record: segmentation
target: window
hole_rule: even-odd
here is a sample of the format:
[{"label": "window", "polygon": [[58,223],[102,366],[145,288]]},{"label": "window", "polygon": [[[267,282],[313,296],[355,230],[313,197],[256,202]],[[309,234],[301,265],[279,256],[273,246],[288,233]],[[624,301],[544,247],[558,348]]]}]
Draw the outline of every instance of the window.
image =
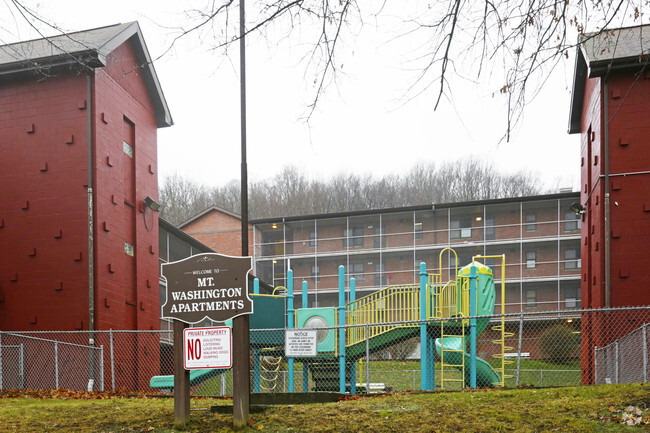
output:
[{"label": "window", "polygon": [[313,266],[311,266],[311,280],[315,282],[321,281],[320,280],[320,275],[319,266],[315,265]]},{"label": "window", "polygon": [[128,157],[133,158],[133,148],[130,144],[125,141],[123,141],[123,151]]},{"label": "window", "polygon": [[526,301],[525,299],[526,304],[526,308],[533,308],[537,306],[537,301],[536,290],[534,289],[527,289],[526,292]]},{"label": "window", "polygon": [[581,266],[580,249],[566,249],[564,253],[564,270],[572,270],[579,269]]},{"label": "window", "polygon": [[564,227],[565,231],[575,231],[580,230],[581,226],[581,221],[580,217],[581,216],[570,210],[566,210],[564,216],[565,220]]},{"label": "window", "polygon": [[373,247],[376,249],[381,248],[385,248],[386,246],[386,235],[385,226],[381,225],[379,226],[375,226],[374,228]]},{"label": "window", "polygon": [[364,231],[363,226],[357,226],[349,229],[344,229],[343,236],[343,247],[349,247],[364,246],[364,238],[363,240]]},{"label": "window", "polygon": [[496,240],[495,219],[494,217],[486,217],[485,220],[485,229],[484,227],[485,240]]},{"label": "window", "polygon": [[525,230],[528,231],[534,231],[537,229],[536,220],[536,213],[534,212],[530,212],[526,213],[526,221]]},{"label": "window", "polygon": [[363,263],[351,263],[350,266],[349,274],[349,278],[355,278],[356,281],[363,281],[365,277],[364,272],[364,267]]},{"label": "window", "polygon": [[528,251],[526,254],[526,268],[529,269],[535,269],[536,267],[536,252],[534,251]]},{"label": "window", "polygon": [[386,281],[385,264],[383,263],[375,263],[374,266],[374,285],[378,287],[382,287],[386,285]]},{"label": "window", "polygon": [[317,245],[317,234],[315,231],[311,231],[309,234],[309,246],[312,247],[316,247]]},{"label": "window", "polygon": [[564,288],[564,300],[566,309],[574,309],[579,307],[580,300],[579,291],[579,287],[573,287],[569,288]]},{"label": "window", "polygon": [[453,220],[450,223],[450,238],[452,239],[467,238],[471,238],[471,219],[467,218],[461,218],[463,219]]},{"label": "window", "polygon": [[418,240],[419,239],[423,239],[423,226],[421,222],[415,222],[414,225],[414,239]]}]

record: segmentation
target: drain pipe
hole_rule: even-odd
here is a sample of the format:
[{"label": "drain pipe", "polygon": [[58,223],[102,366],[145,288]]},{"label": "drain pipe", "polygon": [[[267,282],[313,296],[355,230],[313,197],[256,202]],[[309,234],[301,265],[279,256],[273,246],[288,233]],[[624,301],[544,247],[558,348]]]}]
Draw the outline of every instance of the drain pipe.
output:
[{"label": "drain pipe", "polygon": [[92,146],[93,142],[92,135],[93,131],[92,126],[92,79],[90,73],[86,75],[87,81],[87,139],[88,177],[87,181],[88,217],[88,287],[89,309],[89,320],[88,324],[90,333],[89,345],[94,346],[95,315],[94,300],[94,230],[93,207],[93,157]]}]

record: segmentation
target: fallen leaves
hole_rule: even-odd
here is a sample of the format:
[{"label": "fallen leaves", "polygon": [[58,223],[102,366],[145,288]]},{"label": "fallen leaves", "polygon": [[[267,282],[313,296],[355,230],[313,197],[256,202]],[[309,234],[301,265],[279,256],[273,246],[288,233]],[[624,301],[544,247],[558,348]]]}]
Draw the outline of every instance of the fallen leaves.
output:
[{"label": "fallen leaves", "polygon": [[600,419],[607,422],[613,422],[623,424],[629,426],[646,425],[650,425],[650,409],[647,408],[643,409],[637,406],[630,405],[624,409],[618,410],[613,406],[608,406],[609,416],[601,416]]}]

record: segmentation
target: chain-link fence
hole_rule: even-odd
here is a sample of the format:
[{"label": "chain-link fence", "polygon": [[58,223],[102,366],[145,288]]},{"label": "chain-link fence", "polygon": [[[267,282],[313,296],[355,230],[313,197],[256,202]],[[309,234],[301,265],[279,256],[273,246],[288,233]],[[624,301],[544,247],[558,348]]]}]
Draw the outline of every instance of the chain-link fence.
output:
[{"label": "chain-link fence", "polygon": [[[317,356],[289,358],[285,355],[286,329],[251,330],[250,339],[251,393],[332,391],[365,392],[419,390],[432,383],[435,389],[454,390],[470,386],[474,369],[477,387],[500,386],[570,386],[606,383],[647,382],[650,370],[649,348],[650,306],[601,310],[570,310],[475,317],[475,322],[465,318],[439,320],[357,324],[344,327],[317,327]],[[77,332],[0,332],[0,388],[67,388],[81,390],[173,391],[173,358],[174,336],[171,331],[97,331]],[[193,393],[199,395],[231,395],[233,382],[231,370],[191,370],[190,379]],[[471,342],[472,326],[476,332],[475,351]]]},{"label": "chain-link fence", "polygon": [[648,382],[650,375],[650,325],[647,323],[630,333],[603,347],[594,349],[595,355],[595,383],[600,384]]}]

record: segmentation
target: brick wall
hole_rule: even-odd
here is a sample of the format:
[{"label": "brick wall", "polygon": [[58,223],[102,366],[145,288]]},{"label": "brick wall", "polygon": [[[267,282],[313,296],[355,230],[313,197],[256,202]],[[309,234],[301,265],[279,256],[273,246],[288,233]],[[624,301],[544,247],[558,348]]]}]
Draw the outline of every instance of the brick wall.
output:
[{"label": "brick wall", "polygon": [[[241,248],[241,219],[217,210],[213,210],[182,227],[183,231],[218,253],[234,256],[240,256],[242,251]],[[251,224],[249,224],[248,235],[248,245],[249,255],[253,255],[253,229]]]}]

